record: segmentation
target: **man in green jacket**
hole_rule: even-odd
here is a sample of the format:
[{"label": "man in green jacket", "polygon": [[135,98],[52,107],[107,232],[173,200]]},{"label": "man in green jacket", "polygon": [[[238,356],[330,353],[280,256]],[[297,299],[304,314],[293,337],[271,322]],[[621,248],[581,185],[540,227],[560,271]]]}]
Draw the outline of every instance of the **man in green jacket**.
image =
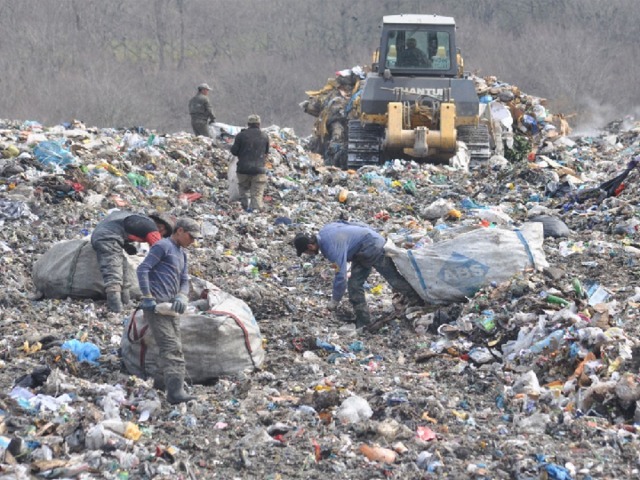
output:
[{"label": "man in green jacket", "polygon": [[198,85],[198,92],[189,102],[189,112],[191,116],[191,122],[194,133],[197,136],[201,136],[210,137],[209,128],[209,124],[215,122],[215,117],[212,110],[208,96],[210,89],[210,87],[205,83]]}]

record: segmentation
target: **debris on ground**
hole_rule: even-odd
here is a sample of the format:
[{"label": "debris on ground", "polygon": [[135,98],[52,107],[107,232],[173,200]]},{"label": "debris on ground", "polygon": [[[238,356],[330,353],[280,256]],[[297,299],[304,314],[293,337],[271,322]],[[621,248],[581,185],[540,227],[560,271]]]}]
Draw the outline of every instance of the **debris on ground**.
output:
[{"label": "debris on ground", "polygon": [[[551,129],[543,103],[495,80],[479,84],[478,91],[507,105],[513,117],[513,143],[504,141],[504,155],[472,170],[398,160],[353,171],[329,166],[292,129],[270,126],[269,180],[263,213],[248,213],[229,198],[227,174],[231,133],[210,138],[145,131],[90,128],[78,123],[48,127],[32,122],[0,120],[0,235],[1,391],[0,478],[311,478],[339,474],[352,478],[548,478],[559,479],[632,478],[638,475],[639,374],[640,222],[637,158],[640,153],[640,123],[631,117],[610,123],[596,136],[572,136],[566,125]],[[100,298],[37,298],[31,272],[37,260],[59,242],[87,238],[97,223],[113,208],[191,216],[202,222],[204,239],[191,249],[189,263],[193,280],[207,282],[247,304],[259,326],[265,360],[253,371],[227,374],[187,387],[195,401],[171,407],[151,379],[131,374],[123,365],[119,347],[132,311],[114,314]],[[516,231],[531,223],[542,223],[544,268],[520,268],[503,279],[456,291],[456,285],[466,285],[463,270],[440,269],[456,300],[415,306],[399,305],[388,285],[374,271],[365,286],[373,317],[379,320],[376,331],[356,332],[347,300],[331,315],[324,308],[331,292],[332,267],[321,258],[297,258],[291,241],[297,232],[314,230],[339,218],[362,221],[379,230],[401,250],[420,252],[474,231]],[[502,248],[505,259],[516,252]]]}]

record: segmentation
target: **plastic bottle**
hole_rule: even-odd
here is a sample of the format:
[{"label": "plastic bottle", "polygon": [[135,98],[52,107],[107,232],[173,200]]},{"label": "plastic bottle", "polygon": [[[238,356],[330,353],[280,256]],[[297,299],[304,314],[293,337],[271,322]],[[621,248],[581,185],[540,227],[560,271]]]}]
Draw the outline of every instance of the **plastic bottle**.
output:
[{"label": "plastic bottle", "polygon": [[570,303],[572,303],[567,300],[557,296],[548,294],[547,292],[541,292],[540,296],[548,303],[564,306],[566,306],[570,304]]},{"label": "plastic bottle", "polygon": [[492,332],[495,328],[495,316],[493,310],[484,310],[478,320],[479,325],[487,332]]},{"label": "plastic bottle", "polygon": [[530,348],[530,352],[537,354],[542,353],[546,348],[550,351],[555,351],[563,341],[564,337],[564,330],[560,329],[553,332],[545,338],[534,344]]},{"label": "plastic bottle", "polygon": [[140,462],[139,458],[135,454],[126,452],[121,450],[117,450],[112,453],[113,457],[114,456],[118,459],[121,468],[128,470],[132,469],[138,466]]},{"label": "plastic bottle", "polygon": [[138,426],[131,422],[124,421],[117,419],[109,419],[101,422],[101,425],[105,428],[113,432],[123,436],[128,439],[136,441],[141,437],[142,433],[139,429]]}]

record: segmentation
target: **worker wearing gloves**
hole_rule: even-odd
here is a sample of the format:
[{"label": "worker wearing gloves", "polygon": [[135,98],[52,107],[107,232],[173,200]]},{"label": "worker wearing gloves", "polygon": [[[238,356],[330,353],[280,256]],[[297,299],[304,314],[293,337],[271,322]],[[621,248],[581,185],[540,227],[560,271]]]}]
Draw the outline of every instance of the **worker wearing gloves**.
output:
[{"label": "worker wearing gloves", "polygon": [[[199,224],[193,219],[182,217],[177,220],[174,231],[170,238],[164,239],[155,244],[137,270],[138,281],[142,294],[142,300],[140,306],[144,313],[144,317],[150,327],[155,340],[159,348],[160,369],[164,372],[164,383],[168,401],[172,404],[186,402],[194,398],[185,393],[183,387],[186,370],[179,325],[180,315],[184,313],[188,305],[189,279],[187,271],[187,254],[185,249],[202,236]],[[156,303],[170,302],[176,315],[162,315],[156,312]]]},{"label": "worker wearing gloves", "polygon": [[163,237],[168,237],[172,232],[172,221],[165,215],[148,215],[137,214],[127,211],[114,211],[108,215],[96,226],[91,236],[91,243],[96,253],[105,288],[107,299],[107,308],[111,311],[117,313],[122,311],[123,305],[127,305],[130,300],[130,294],[128,288],[124,283],[128,263],[123,255],[123,250],[131,255],[136,253],[137,249],[132,242],[145,242],[152,246]]},{"label": "worker wearing gloves", "polygon": [[[293,242],[299,257],[303,254],[315,255],[320,251],[325,258],[334,263],[336,271],[333,283],[332,298],[326,307],[331,311],[335,311],[346,290],[356,316],[356,329],[364,328],[370,324],[370,311],[365,299],[364,284],[374,267],[385,278],[392,288],[406,297],[409,301],[420,302],[419,296],[411,286],[398,272],[392,259],[384,255],[385,238],[366,225],[341,221],[327,224],[315,235],[297,234]],[[347,262],[351,262],[351,275],[347,281]]]}]

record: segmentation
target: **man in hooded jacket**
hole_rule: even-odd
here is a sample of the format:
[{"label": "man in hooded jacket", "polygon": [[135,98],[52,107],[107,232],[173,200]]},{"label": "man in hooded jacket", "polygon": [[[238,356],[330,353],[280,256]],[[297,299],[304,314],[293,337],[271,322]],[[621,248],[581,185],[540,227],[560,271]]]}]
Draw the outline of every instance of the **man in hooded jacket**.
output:
[{"label": "man in hooded jacket", "polygon": [[111,213],[98,223],[91,236],[91,243],[96,253],[105,288],[107,299],[107,306],[110,311],[117,313],[122,311],[124,305],[128,304],[130,300],[130,292],[124,282],[126,276],[128,263],[123,254],[123,250],[132,256],[138,251],[132,242],[146,242],[151,246],[164,237],[171,236],[173,229],[172,222],[168,217],[160,215],[145,215],[119,210]]}]

